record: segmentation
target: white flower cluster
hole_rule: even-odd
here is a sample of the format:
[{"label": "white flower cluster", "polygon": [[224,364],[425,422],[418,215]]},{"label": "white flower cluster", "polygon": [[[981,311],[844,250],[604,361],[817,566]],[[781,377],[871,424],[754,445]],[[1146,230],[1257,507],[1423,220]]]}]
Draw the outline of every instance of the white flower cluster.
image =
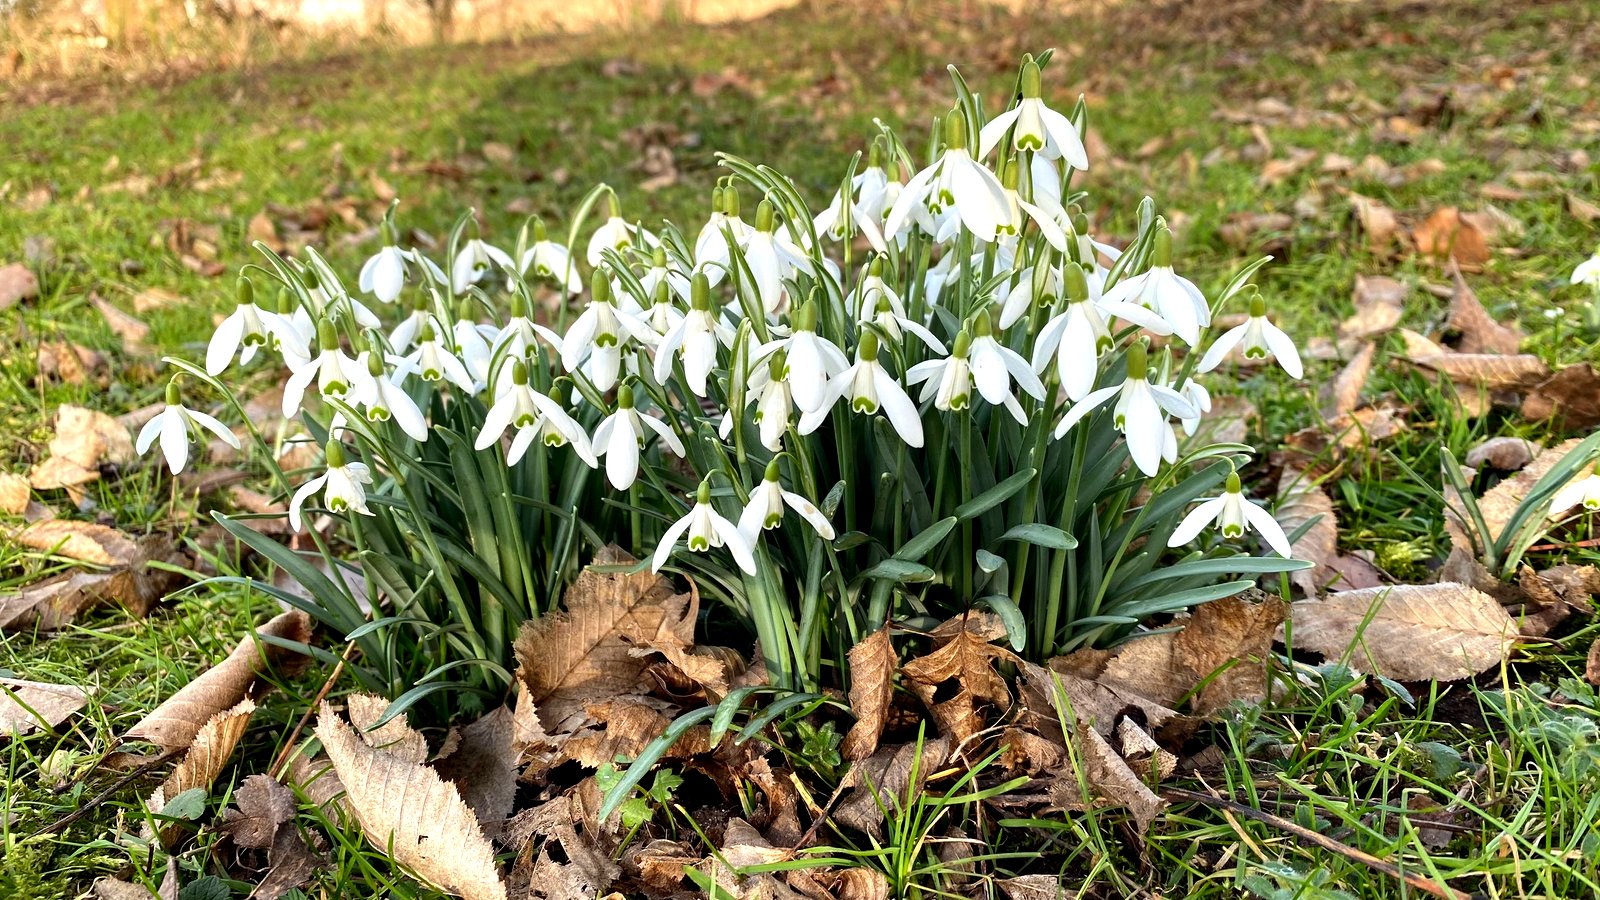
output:
[{"label": "white flower cluster", "polygon": [[[985,125],[960,108],[943,118],[941,151],[919,172],[891,134],[874,140],[866,164],[815,217],[771,193],[745,221],[732,178],[718,184],[710,218],[691,242],[669,228],[659,235],[623,218],[615,194],[605,194],[610,213],[589,239],[582,257],[592,273],[581,311],[560,334],[534,321],[535,287],[566,303],[584,293],[576,255],[535,223],[518,256],[477,238],[461,240],[447,272],[385,228],[388,243],[364,265],[352,294],[319,255],[283,264],[303,288],[287,309],[265,309],[247,287],[209,344],[204,367],[212,376],[269,348],[288,366],[282,413],[294,417],[310,393],[427,442],[430,392],[481,397],[487,413],[473,442],[479,451],[504,444],[507,464],[517,465],[534,445],[568,447],[619,491],[635,486],[650,445],[680,458],[706,421],[725,439],[748,424],[772,457],[735,523],[715,511],[708,479],[685,515],[668,529],[652,561],[659,570],[683,538],[692,552],[725,546],[742,570],[756,572],[753,549],[763,530],[778,527],[789,509],[826,540],[835,530],[816,502],[782,483],[779,456],[838,417],[883,417],[908,448],[922,447],[931,417],[970,414],[979,403],[997,407],[1022,426],[1043,422],[1058,440],[1108,402],[1135,468],[1148,477],[1178,458],[1177,423],[1192,433],[1211,401],[1195,375],[1213,370],[1238,348],[1248,357],[1276,359],[1293,378],[1302,374],[1294,343],[1267,319],[1264,299],[1248,284],[1249,319],[1199,352],[1214,312],[1198,288],[1174,269],[1172,235],[1158,220],[1147,232],[1138,272],[1118,268],[1119,250],[1093,238],[1067,184],[1089,162],[1075,122],[1044,104],[1037,65],[1028,61],[1014,106]],[[334,416],[325,472],[295,492],[290,517],[299,529],[303,505],[320,489],[327,510],[366,513],[367,467],[346,461]],[[1236,476],[1225,494],[1196,508],[1172,537],[1184,544],[1214,518],[1230,538],[1252,526],[1283,556],[1289,543],[1270,515],[1243,498]],[[212,421],[182,407],[140,436],[144,447],[159,433],[175,472],[186,458],[172,448]],[[378,318],[360,297],[396,305],[410,290],[413,301],[398,325],[383,336]],[[857,235],[871,248],[867,260],[851,263]]]}]

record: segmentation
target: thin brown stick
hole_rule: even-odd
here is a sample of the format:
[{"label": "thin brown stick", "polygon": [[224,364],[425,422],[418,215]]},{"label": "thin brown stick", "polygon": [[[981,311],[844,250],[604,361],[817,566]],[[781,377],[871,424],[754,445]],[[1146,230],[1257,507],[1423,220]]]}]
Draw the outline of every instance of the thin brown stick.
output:
[{"label": "thin brown stick", "polygon": [[1530,546],[1525,552],[1546,552],[1575,549],[1579,549],[1600,547],[1600,538],[1593,538],[1575,542],[1555,542]]},{"label": "thin brown stick", "polygon": [[1286,819],[1228,798],[1179,788],[1166,788],[1161,791],[1162,798],[1174,802],[1194,802],[1251,819],[1287,832],[1297,837],[1402,881],[1413,888],[1447,900],[1470,900],[1471,895],[1437,883],[1422,876],[1405,872],[1392,864]]},{"label": "thin brown stick", "polygon": [[319,709],[321,704],[341,674],[355,647],[355,642],[348,643],[335,667],[319,690],[316,696],[308,706],[294,728],[280,753],[268,771],[273,778],[281,780],[297,740],[315,710]]},{"label": "thin brown stick", "polygon": [[135,780],[177,755],[177,751],[169,751],[150,759],[124,775],[108,788],[59,819],[30,834],[25,840],[31,840],[40,836],[57,832],[96,808]]}]

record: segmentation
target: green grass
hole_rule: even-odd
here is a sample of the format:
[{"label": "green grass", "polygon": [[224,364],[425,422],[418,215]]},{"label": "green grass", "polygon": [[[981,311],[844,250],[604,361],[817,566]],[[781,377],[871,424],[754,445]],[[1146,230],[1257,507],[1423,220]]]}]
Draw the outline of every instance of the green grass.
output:
[{"label": "green grass", "polygon": [[[1561,186],[1498,205],[1524,227],[1471,282],[1492,314],[1522,321],[1530,350],[1559,363],[1600,360],[1594,345],[1574,335],[1579,300],[1565,274],[1595,247],[1597,233],[1565,212],[1561,189],[1600,201],[1600,172],[1567,164],[1574,150],[1600,158],[1588,66],[1600,41],[1599,13],[1583,2],[1516,4],[1490,10],[1464,3],[1331,5],[1303,18],[1237,3],[1232,15],[1125,10],[1020,19],[980,10],[970,20],[890,19],[836,9],[710,29],[673,25],[638,34],[555,37],[516,44],[362,51],[201,75],[172,84],[78,85],[52,102],[8,106],[0,121],[0,264],[36,235],[54,240],[54,262],[41,268],[42,297],[0,317],[8,334],[0,391],[0,465],[21,472],[42,450],[56,406],[71,401],[118,413],[154,401],[164,380],[153,357],[126,356],[88,300],[95,293],[126,308],[137,291],[165,287],[185,300],[147,316],[155,349],[195,357],[229,296],[229,279],[194,274],[163,243],[174,221],[215,228],[216,260],[227,271],[251,261],[246,224],[270,204],[299,212],[347,197],[374,224],[380,178],[402,197],[401,223],[439,237],[462,208],[477,208],[485,236],[509,243],[523,217],[507,206],[520,200],[555,224],[596,180],[614,184],[630,217],[698,222],[716,174],[710,152],[723,149],[784,170],[820,205],[842,173],[828,168],[862,145],[877,115],[913,139],[951,95],[943,65],[956,62],[976,91],[997,97],[1022,49],[1063,48],[1046,84],[1088,91],[1091,123],[1117,162],[1097,159],[1089,181],[1098,231],[1126,236],[1137,199],[1150,192],[1180,224],[1180,265],[1211,290],[1258,247],[1231,248],[1219,231],[1233,213],[1292,212],[1300,199],[1320,197],[1320,213],[1297,215],[1261,285],[1291,334],[1326,337],[1349,311],[1356,273],[1448,283],[1431,261],[1370,254],[1340,189],[1371,195],[1417,221],[1438,206],[1482,207],[1481,187],[1519,169],[1556,172]],[[1227,755],[1203,780],[1241,800],[1411,870],[1487,896],[1584,896],[1600,890],[1593,731],[1600,707],[1570,684],[1597,629],[1591,624],[1503,673],[1408,699],[1325,670],[1280,705],[1227,718],[1215,730]],[[138,829],[141,781],[55,835],[23,841],[117,781],[93,764],[138,717],[225,653],[267,605],[234,592],[187,593],[142,621],[107,609],[56,635],[9,635],[0,641],[0,668],[30,679],[87,686],[93,699],[60,733],[6,742],[0,895],[45,898],[80,892],[96,876],[149,868],[124,838]],[[1144,889],[1176,896],[1409,896],[1398,883],[1262,824],[1179,804],[1139,851],[1118,812],[1064,815],[1053,830],[994,829],[994,872],[1064,871],[1102,897]],[[1421,579],[1448,548],[1438,508],[1389,454],[1424,474],[1438,473],[1441,445],[1458,454],[1488,435],[1562,438],[1506,412],[1469,420],[1433,381],[1393,364],[1400,342],[1388,338],[1367,390],[1413,407],[1410,430],[1381,448],[1326,465],[1346,550],[1371,550],[1397,574]],[[326,674],[315,671],[270,697],[209,803],[215,813],[239,778],[264,769]],[[137,534],[182,519],[151,466],[90,488],[91,512]],[[1244,382],[1268,445],[1319,420],[1313,391],[1272,369]],[[335,827],[327,884],[427,897],[347,827]],[[63,338],[109,352],[113,376],[105,388],[34,384],[34,341]],[[1262,186],[1251,126],[1227,121],[1267,97],[1307,113],[1305,123],[1263,122],[1277,158],[1304,147],[1317,158],[1280,184]],[[1416,89],[1451,93],[1453,114],[1403,145],[1378,140],[1373,128]],[[1440,171],[1395,185],[1320,173],[1321,155],[1379,156],[1395,169],[1437,158]],[[897,850],[872,857],[900,881],[945,878],[946,857],[902,832]],[[1460,795],[1463,830],[1442,846],[1425,845],[1405,807],[1413,795],[1443,804]],[[653,194],[637,191],[640,133],[672,145],[679,179]],[[337,220],[313,239],[351,272],[377,242]],[[182,856],[185,879],[223,873],[209,829]],[[1443,323],[1444,302],[1414,289],[1402,325],[1424,331]],[[6,548],[0,569],[7,586],[36,579],[50,563]],[[492,141],[516,148],[511,165],[484,162],[480,148]],[[143,194],[105,188],[135,175],[153,181]],[[1311,363],[1309,385],[1331,378],[1336,363]],[[1031,866],[1006,855],[1040,847],[1046,859]],[[35,210],[22,199],[44,187],[55,199]],[[950,809],[933,819],[972,822],[973,809]],[[725,69],[739,74],[714,92],[705,87]],[[1144,160],[1134,150],[1156,137],[1165,142]],[[1503,63],[1514,73],[1503,87],[1492,71]]]}]

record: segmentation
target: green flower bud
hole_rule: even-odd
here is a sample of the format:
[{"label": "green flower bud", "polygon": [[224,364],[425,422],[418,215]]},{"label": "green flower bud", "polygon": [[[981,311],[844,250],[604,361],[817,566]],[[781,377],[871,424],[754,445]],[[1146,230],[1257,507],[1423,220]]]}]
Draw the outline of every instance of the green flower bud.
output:
[{"label": "green flower bud", "polygon": [[882,278],[885,262],[884,257],[882,254],[873,256],[868,267],[868,277]]},{"label": "green flower bud", "polygon": [[790,322],[792,329],[796,332],[804,331],[815,332],[818,319],[818,314],[815,301],[809,298],[791,313]]},{"label": "green flower bud", "polygon": [[991,337],[993,333],[993,324],[988,308],[983,308],[972,318],[972,331],[975,337]]},{"label": "green flower bud", "polygon": [[512,368],[512,375],[513,383],[519,386],[524,386],[528,384],[528,371],[525,362],[519,359],[513,361]]},{"label": "green flower bud", "polygon": [[1140,341],[1132,344],[1129,348],[1126,355],[1127,371],[1127,376],[1129,380],[1143,379],[1147,377],[1148,365],[1148,352],[1144,343]]},{"label": "green flower bud", "polygon": [[731,218],[740,217],[741,205],[738,189],[730,182],[724,189],[723,201],[725,214]]},{"label": "green flower bud", "polygon": [[547,233],[545,225],[540,217],[535,216],[532,220],[532,231],[533,239],[535,243],[544,241],[548,239]]},{"label": "green flower bud", "polygon": [[1018,191],[1020,172],[1020,163],[1015,157],[1008,157],[1001,160],[1000,177],[1001,184],[1004,188],[1011,191]]},{"label": "green flower bud", "polygon": [[1065,294],[1068,300],[1074,302],[1086,301],[1090,299],[1089,287],[1083,266],[1069,260],[1062,265],[1062,278]]},{"label": "green flower bud", "polygon": [[1172,236],[1170,231],[1164,224],[1157,228],[1154,237],[1150,264],[1154,267],[1165,267],[1170,268],[1172,264]]},{"label": "green flower bud", "polygon": [[655,305],[665,305],[670,304],[671,300],[670,295],[670,288],[667,280],[664,277],[656,286],[653,295],[652,300]]},{"label": "green flower bud", "polygon": [[318,348],[325,352],[337,349],[339,345],[337,334],[330,319],[323,317],[317,323]]},{"label": "green flower bud", "polygon": [[867,163],[867,168],[882,168],[883,162],[883,152],[879,141],[875,138],[871,143],[868,150]]},{"label": "green flower bud", "polygon": [[330,469],[346,466],[346,456],[343,444],[337,440],[330,440],[325,447],[325,462]]},{"label": "green flower bud", "polygon": [[165,403],[170,406],[179,405],[181,401],[178,376],[170,379],[165,391]]},{"label": "green flower bud", "polygon": [[236,286],[236,294],[238,306],[250,305],[254,303],[254,293],[252,283],[248,277],[242,275],[237,279]]},{"label": "green flower bud", "polygon": [[522,292],[520,290],[513,292],[511,300],[511,318],[526,318],[528,313],[527,302]]},{"label": "green flower bud", "polygon": [[609,275],[604,268],[598,268],[592,273],[590,284],[592,302],[603,303],[611,302],[611,287]]},{"label": "green flower bud", "polygon": [[717,185],[713,187],[711,194],[711,204],[712,212],[716,213],[720,212],[725,213],[724,190],[719,180]]},{"label": "green flower bud", "polygon": [[772,353],[769,357],[769,377],[776,381],[782,380],[787,377],[787,352],[780,348]]},{"label": "green flower bud", "polygon": [[868,330],[863,330],[860,336],[857,349],[858,358],[866,362],[871,362],[877,360],[879,353],[879,341],[875,332]]},{"label": "green flower bud", "polygon": [[1040,68],[1034,60],[1030,59],[1023,64],[1021,76],[1021,95],[1023,99],[1038,99],[1042,94],[1041,75]]},{"label": "green flower bud", "polygon": [[664,246],[658,244],[653,248],[652,255],[652,268],[666,268],[668,261],[667,253]]},{"label": "green flower bud", "polygon": [[1250,317],[1259,318],[1266,316],[1266,302],[1255,285],[1248,285],[1245,289],[1248,300]]},{"label": "green flower bud", "polygon": [[691,309],[701,311],[708,311],[712,309],[709,282],[703,272],[696,272],[691,280]]},{"label": "green flower bud", "polygon": [[943,124],[943,133],[946,150],[959,149],[964,150],[968,148],[967,135],[967,124],[964,116],[960,108],[955,108],[944,117]]}]

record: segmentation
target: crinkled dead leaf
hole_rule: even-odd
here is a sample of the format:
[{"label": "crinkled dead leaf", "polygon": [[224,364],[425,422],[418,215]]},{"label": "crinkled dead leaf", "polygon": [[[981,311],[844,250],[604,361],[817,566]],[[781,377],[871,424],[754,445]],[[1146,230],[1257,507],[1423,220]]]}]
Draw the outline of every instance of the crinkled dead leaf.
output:
[{"label": "crinkled dead leaf", "polygon": [[882,746],[869,758],[854,763],[841,783],[840,789],[845,792],[834,817],[849,827],[867,834],[881,836],[885,809],[894,809],[921,791],[928,777],[945,764],[951,754],[951,742],[943,737],[916,743]]},{"label": "crinkled dead leaf", "polygon": [[136,356],[143,355],[149,351],[145,342],[149,335],[150,326],[96,294],[91,294],[90,301],[100,313],[113,333],[119,338],[125,353]]},{"label": "crinkled dead leaf", "polygon": [[1117,750],[1127,765],[1145,779],[1157,781],[1170,777],[1175,771],[1178,763],[1176,755],[1161,747],[1151,735],[1133,717],[1124,717],[1118,723],[1114,737]]},{"label": "crinkled dead leaf", "polygon": [[1587,657],[1585,673],[1585,679],[1591,684],[1600,686],[1600,637],[1591,644]]},{"label": "crinkled dead leaf", "polygon": [[59,556],[108,568],[119,568],[134,565],[140,554],[139,547],[133,539],[114,528],[96,523],[69,520],[54,519],[31,524],[10,534],[12,541],[21,546]]},{"label": "crinkled dead leaf", "polygon": [[1354,669],[1402,681],[1454,680],[1470,677],[1500,664],[1516,641],[1518,630],[1515,622],[1493,597],[1456,582],[1425,585],[1406,585],[1330,593],[1320,600],[1301,601],[1291,605],[1292,637],[1295,649],[1315,651],[1331,659],[1347,659]]},{"label": "crinkled dead leaf", "polygon": [[1591,364],[1578,364],[1565,367],[1531,389],[1522,403],[1521,413],[1524,418],[1537,421],[1550,419],[1559,427],[1566,430],[1588,430],[1600,425],[1600,374]]},{"label": "crinkled dead leaf", "polygon": [[293,791],[269,776],[258,774],[246,777],[234,794],[235,806],[225,810],[222,831],[230,836],[238,847],[266,852],[266,872],[250,896],[252,900],[275,900],[294,888],[303,886],[325,861],[308,847],[296,828],[292,824],[297,802]]},{"label": "crinkled dead leaf", "polygon": [[[670,582],[646,569],[632,574],[597,572],[592,566],[582,571],[564,596],[565,611],[549,614],[524,626],[514,645],[519,664],[518,673],[546,731],[553,733],[573,730],[585,721],[587,705],[636,691],[648,663],[632,650],[675,638],[685,644],[693,641],[694,616],[688,614],[690,595],[675,593]],[[635,561],[620,549],[608,546],[595,556],[594,565],[628,565]]]},{"label": "crinkled dead leaf", "polygon": [[0,677],[0,737],[26,735],[41,728],[52,729],[87,704],[88,693],[79,687]]},{"label": "crinkled dead leaf", "polygon": [[892,680],[897,660],[887,626],[868,635],[848,652],[850,680],[849,698],[851,710],[856,720],[841,744],[841,752],[845,759],[855,761],[870,757],[876,749],[883,730],[893,693]]},{"label": "crinkled dead leaf", "polygon": [[464,802],[471,808],[486,831],[493,833],[512,811],[516,794],[518,769],[513,745],[514,729],[513,717],[509,707],[500,707],[459,729],[460,738],[453,751],[436,762],[435,767],[441,777],[455,785]]},{"label": "crinkled dead leaf", "polygon": [[[650,697],[632,696],[592,704],[584,711],[592,723],[559,740],[560,757],[576,761],[585,767],[594,768],[613,762],[620,756],[629,759],[636,757],[648,743],[664,733],[675,717],[676,708]],[[709,751],[709,726],[701,725],[687,730],[664,754],[671,759]]]},{"label": "crinkled dead leaf", "polygon": [[1460,265],[1472,268],[1481,267],[1490,257],[1489,238],[1478,223],[1463,216],[1456,207],[1443,207],[1436,210],[1412,231],[1412,240],[1420,253],[1440,259],[1448,258]]},{"label": "crinkled dead leaf", "polygon": [[102,412],[64,403],[57,410],[54,424],[55,432],[47,447],[51,456],[58,457],[86,469],[93,469],[106,464],[125,465],[135,458],[133,441],[128,429],[116,419]]},{"label": "crinkled dead leaf", "polygon": [[[986,705],[1002,712],[1010,706],[1011,697],[1005,681],[995,669],[995,661],[1021,661],[1011,651],[990,642],[1004,635],[1004,628],[981,616],[958,616],[941,625],[941,629],[959,629],[942,645],[929,654],[906,663],[901,669],[909,687],[927,706],[944,735],[959,745],[985,727],[983,709]],[[954,684],[956,690],[945,699],[940,699],[940,688],[948,682]]]},{"label": "crinkled dead leaf", "polygon": [[1565,199],[1567,212],[1574,218],[1583,223],[1592,223],[1600,219],[1600,207],[1572,192],[1566,192]]},{"label": "crinkled dead leaf", "polygon": [[475,815],[453,787],[425,766],[395,757],[368,744],[324,702],[314,730],[345,789],[345,799],[373,848],[390,854],[424,881],[469,900],[506,900],[507,894],[495,864],[493,850],[480,829]]},{"label": "crinkled dead leaf", "polygon": [[[1536,484],[1569,452],[1581,443],[1581,439],[1575,438],[1538,452],[1530,462],[1512,476],[1502,480],[1487,491],[1478,500],[1478,506],[1488,532],[1486,540],[1496,540]],[[1453,529],[1452,536],[1457,544],[1470,551],[1470,542],[1456,541],[1456,534],[1469,533],[1474,530],[1474,524],[1460,503],[1450,503],[1446,509],[1446,524]]]},{"label": "crinkled dead leaf", "polygon": [[574,794],[558,797],[523,813],[507,824],[507,832],[514,832],[523,846],[511,874],[512,895],[521,900],[593,900],[611,887],[621,872],[621,867],[613,860],[609,846],[601,846],[588,824],[582,803]]},{"label": "crinkled dead leaf", "polygon": [[176,857],[168,857],[165,873],[157,891],[153,892],[142,886],[111,877],[103,877],[96,880],[92,888],[97,900],[179,900],[179,885],[177,861]]},{"label": "crinkled dead leaf", "polygon": [[1078,892],[1069,886],[1065,878],[1059,875],[1037,874],[998,879],[996,882],[1009,900],[1070,900],[1078,896]]},{"label": "crinkled dead leaf", "polygon": [[8,309],[20,301],[36,298],[39,292],[39,283],[37,278],[29,267],[21,263],[10,263],[0,268],[0,310]]},{"label": "crinkled dead leaf", "polygon": [[1516,327],[1502,324],[1490,316],[1464,278],[1459,267],[1451,264],[1454,289],[1450,302],[1448,325],[1460,333],[1460,340],[1457,349],[1464,353],[1484,353],[1514,355],[1519,351],[1523,335]]},{"label": "crinkled dead leaf", "polygon": [[[152,813],[160,813],[170,799],[197,787],[208,791],[227,763],[244,732],[256,705],[247,698],[228,709],[216,713],[197,730],[187,752],[162,784],[146,801],[146,808]],[[164,840],[170,832],[170,828],[164,827],[160,831]]]},{"label": "crinkled dead leaf", "polygon": [[1320,405],[1325,418],[1332,419],[1351,412],[1358,406],[1361,393],[1365,386],[1374,359],[1375,344],[1365,342],[1334,379],[1325,386],[1321,394]]},{"label": "crinkled dead leaf", "polygon": [[[184,576],[150,566],[151,562],[187,563],[187,558],[176,550],[167,535],[153,534],[138,540],[127,565],[112,565],[104,571],[65,573],[0,595],[0,630],[52,630],[62,627],[90,608],[108,602],[121,603],[132,615],[141,616]],[[125,550],[120,543],[101,544],[88,538],[73,543],[74,549],[94,556],[109,555],[108,548],[120,553]],[[49,532],[33,532],[32,537],[42,540],[49,536]]]},{"label": "crinkled dead leaf", "polygon": [[1508,472],[1519,470],[1527,466],[1542,449],[1537,444],[1522,438],[1503,436],[1487,439],[1469,449],[1463,460],[1467,466],[1475,468],[1487,467]]},{"label": "crinkled dead leaf", "polygon": [[[138,722],[127,732],[126,739],[151,741],[169,752],[189,746],[202,726],[220,712],[239,703],[253,687],[258,676],[269,667],[281,666],[300,657],[288,649],[258,640],[252,635],[239,643],[226,659],[199,676]],[[311,624],[309,617],[298,609],[279,614],[258,629],[259,634],[302,643],[310,640]]]},{"label": "crinkled dead leaf", "polygon": [[1304,472],[1286,467],[1281,473],[1278,486],[1279,502],[1275,515],[1286,534],[1292,534],[1306,524],[1311,523],[1304,533],[1291,546],[1294,558],[1313,562],[1314,568],[1289,573],[1289,580],[1307,597],[1317,597],[1323,588],[1333,580],[1332,564],[1338,553],[1338,524],[1331,498]]},{"label": "crinkled dead leaf", "polygon": [[37,352],[37,378],[43,381],[51,380],[70,385],[81,385],[87,383],[91,377],[99,375],[106,367],[106,360],[102,354],[81,345],[60,340],[40,342]]},{"label": "crinkled dead leaf", "polygon": [[32,493],[30,485],[27,479],[11,473],[0,473],[0,513],[12,516],[20,516],[25,513],[31,500]]},{"label": "crinkled dead leaf", "polygon": [[1351,299],[1355,308],[1354,314],[1339,325],[1338,336],[1341,342],[1367,340],[1386,334],[1396,326],[1401,318],[1409,287],[1403,283],[1385,276],[1364,276],[1357,274]]},{"label": "crinkled dead leaf", "polygon": [[1100,799],[1130,811],[1141,834],[1147,831],[1166,806],[1165,802],[1152,792],[1145,782],[1113,748],[1107,739],[1094,729],[1080,728],[1077,732],[1086,778]]},{"label": "crinkled dead leaf", "polygon": [[1538,385],[1548,379],[1551,370],[1544,360],[1533,354],[1502,355],[1498,354],[1444,352],[1425,355],[1409,355],[1408,359],[1413,364],[1424,369],[1440,373],[1468,390],[1507,391],[1521,391]]},{"label": "crinkled dead leaf", "polygon": [[426,737],[411,727],[405,714],[401,713],[378,725],[377,724],[391,703],[385,698],[370,694],[358,693],[346,698],[347,712],[351,725],[368,745],[400,760],[420,765],[427,760],[429,751]]},{"label": "crinkled dead leaf", "polygon": [[1375,199],[1351,192],[1348,196],[1363,231],[1366,235],[1369,248],[1374,255],[1383,258],[1390,255],[1399,225],[1398,220],[1392,209]]},{"label": "crinkled dead leaf", "polygon": [[[1114,731],[1117,717],[1134,709],[1152,729],[1182,717],[1159,697],[1175,701],[1187,691],[1181,676],[1173,677],[1157,668],[1160,662],[1171,660],[1171,645],[1169,637],[1154,636],[1127,641],[1120,649],[1130,657],[1119,665],[1119,673],[1134,673],[1135,684],[1104,676],[1108,663],[1116,657],[1117,651],[1081,652],[1052,660],[1048,668],[1029,663],[1022,666],[1026,720],[1042,735],[1059,736],[1059,721],[1078,722],[1108,735]],[[1160,682],[1138,681],[1152,672],[1160,677]]]}]

